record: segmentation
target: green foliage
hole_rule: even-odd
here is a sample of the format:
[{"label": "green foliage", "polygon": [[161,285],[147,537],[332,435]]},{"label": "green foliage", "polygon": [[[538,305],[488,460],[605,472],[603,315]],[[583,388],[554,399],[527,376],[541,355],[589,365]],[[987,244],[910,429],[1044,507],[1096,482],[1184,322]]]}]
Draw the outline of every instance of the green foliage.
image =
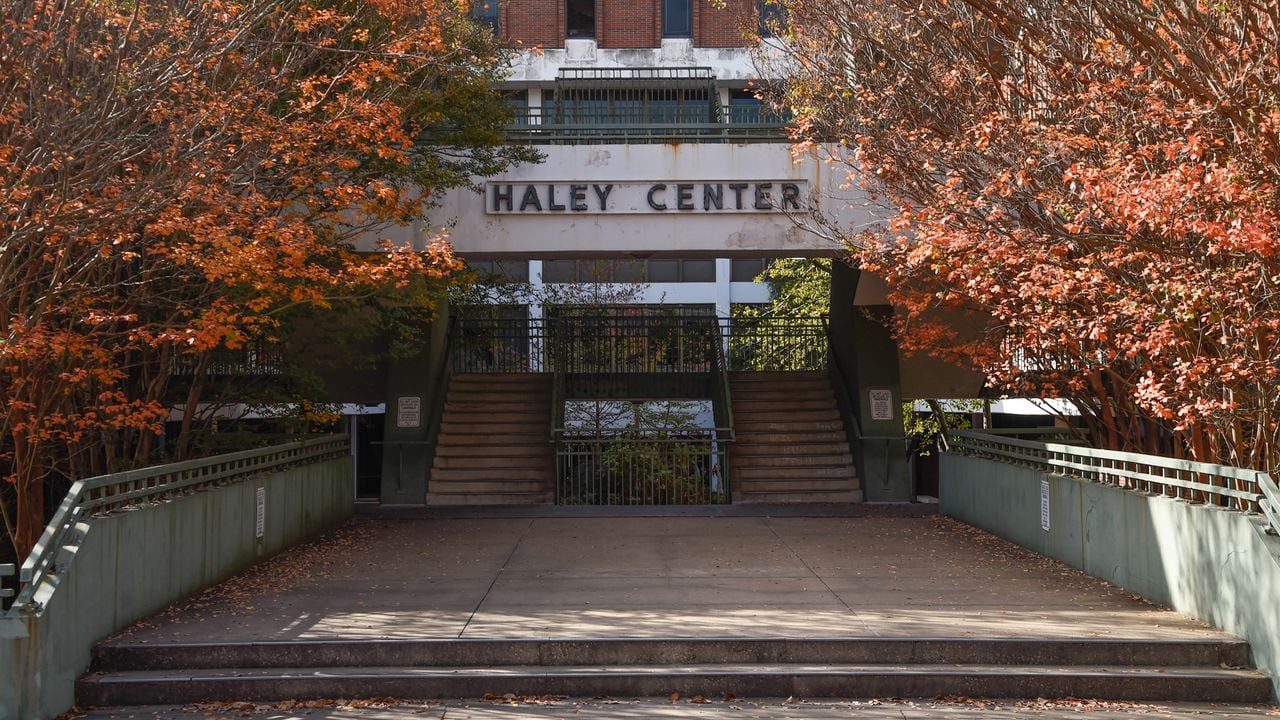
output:
[{"label": "green foliage", "polygon": [[971,414],[981,410],[981,402],[976,400],[948,401],[951,410],[944,410],[938,401],[929,401],[931,411],[926,413],[915,412],[914,403],[910,401],[902,403],[905,433],[916,449],[916,454],[920,456],[930,455],[940,447],[940,441],[948,431],[968,429],[971,427]]},{"label": "green foliage", "polygon": [[787,258],[772,261],[754,281],[767,283],[770,287],[772,298],[770,303],[763,307],[744,305],[738,313],[740,317],[772,316],[777,317],[814,317],[827,314],[830,303],[830,284],[831,260],[823,258]]}]

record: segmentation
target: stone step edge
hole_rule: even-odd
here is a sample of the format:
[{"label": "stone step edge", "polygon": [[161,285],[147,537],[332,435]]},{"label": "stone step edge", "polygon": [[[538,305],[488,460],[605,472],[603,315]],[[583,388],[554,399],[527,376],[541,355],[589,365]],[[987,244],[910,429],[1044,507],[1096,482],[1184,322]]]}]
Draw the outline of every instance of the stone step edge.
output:
[{"label": "stone step edge", "polygon": [[[632,664],[655,663],[654,655],[680,653],[691,662],[718,656],[722,662],[869,662],[857,658],[887,659],[898,664],[923,663],[974,663],[980,658],[1000,657],[1004,665],[1095,663],[1120,666],[1153,665],[1170,660],[1216,667],[1223,663],[1241,667],[1249,665],[1248,644],[1242,640],[1220,639],[1190,640],[997,638],[731,638],[669,638],[503,639],[380,639],[173,643],[106,642],[94,647],[93,669],[122,670],[161,666],[163,660],[175,653],[195,652],[201,659],[201,667],[271,667],[317,655],[304,666],[351,666],[354,653],[367,654],[393,665],[445,662],[532,665],[572,658],[581,663],[589,652],[594,663],[624,662],[604,655],[630,654],[637,659]],[[395,655],[415,657],[412,662],[395,661]],[[377,665],[362,658],[359,664]]]},{"label": "stone step edge", "polygon": [[1271,696],[1270,679],[1259,671],[1166,667],[1135,668],[971,665],[944,664],[923,666],[827,665],[663,665],[606,669],[585,666],[453,668],[446,670],[406,668],[334,668],[291,672],[236,669],[210,673],[120,673],[92,675],[76,682],[76,696],[78,705],[160,704],[228,699],[308,699],[324,697],[479,697],[486,693],[658,695],[676,691],[691,695],[730,692],[740,697],[776,697],[790,695],[805,697],[926,697],[949,694],[983,697],[1082,697],[1109,700],[1177,700],[1267,702]]}]

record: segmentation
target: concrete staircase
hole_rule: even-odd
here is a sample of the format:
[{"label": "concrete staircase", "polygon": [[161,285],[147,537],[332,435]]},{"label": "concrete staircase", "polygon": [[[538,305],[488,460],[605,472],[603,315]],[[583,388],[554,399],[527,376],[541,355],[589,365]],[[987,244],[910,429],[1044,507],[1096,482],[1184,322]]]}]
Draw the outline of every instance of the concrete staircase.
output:
[{"label": "concrete staircase", "polygon": [[815,638],[811,639],[657,638],[631,639],[349,640],[176,644],[115,641],[97,646],[90,672],[76,683],[77,706],[175,705],[203,701],[266,701],[332,698],[478,698],[484,695],[666,696],[673,692],[719,698],[726,692],[741,697],[853,698],[866,697],[930,698],[941,695],[1004,698],[1087,698],[1118,701],[1269,702],[1272,694],[1268,676],[1250,668],[1247,644],[1230,640],[1184,640],[917,638]]},{"label": "concrete staircase", "polygon": [[824,372],[799,371],[795,372],[730,372],[730,389],[737,438],[731,449],[730,477],[734,502],[795,503],[839,503],[858,502],[864,499],[829,377]]},{"label": "concrete staircase", "polygon": [[521,374],[459,373],[450,378],[435,457],[428,481],[427,505],[510,505],[550,503],[554,499],[554,451],[550,442],[552,378],[549,374]]}]

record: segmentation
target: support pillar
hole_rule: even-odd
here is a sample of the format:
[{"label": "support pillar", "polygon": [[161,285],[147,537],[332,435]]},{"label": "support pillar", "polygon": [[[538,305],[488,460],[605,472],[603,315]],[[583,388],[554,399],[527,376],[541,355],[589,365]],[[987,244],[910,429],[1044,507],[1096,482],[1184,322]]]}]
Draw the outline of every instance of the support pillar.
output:
[{"label": "support pillar", "polygon": [[851,441],[860,479],[867,502],[909,502],[912,498],[912,489],[907,460],[907,450],[902,411],[902,399],[897,346],[888,326],[894,310],[888,305],[854,306],[854,299],[861,271],[840,261],[832,261],[830,320],[833,353],[844,370],[848,396],[842,406],[853,410],[858,437]]},{"label": "support pillar", "polygon": [[443,397],[433,397],[447,390],[438,380],[449,359],[446,355],[449,322],[447,301],[437,304],[436,315],[425,332],[424,348],[411,356],[392,357],[389,362],[380,500],[382,504],[420,506],[426,504],[427,480],[434,454],[430,429],[439,423],[438,415],[443,409]]}]

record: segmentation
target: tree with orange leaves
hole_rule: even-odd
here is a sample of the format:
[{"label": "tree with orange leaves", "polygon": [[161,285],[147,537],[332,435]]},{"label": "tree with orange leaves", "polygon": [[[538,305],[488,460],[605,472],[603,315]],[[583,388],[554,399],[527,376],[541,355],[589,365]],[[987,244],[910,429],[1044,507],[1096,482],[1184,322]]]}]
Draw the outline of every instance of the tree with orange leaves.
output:
[{"label": "tree with orange leaves", "polygon": [[[838,162],[890,207],[893,221],[875,234],[840,228],[861,263],[889,279],[899,313],[897,333],[907,348],[930,350],[985,371],[994,386],[1011,393],[1068,398],[1082,411],[1099,445],[1270,470],[1280,469],[1280,44],[1280,3],[1270,0],[1212,3],[1178,0],[1060,2],[1056,0],[791,0],[781,56],[790,77],[783,99],[795,109],[803,142],[839,140]],[[960,337],[937,319],[939,308],[990,318],[981,337]]]},{"label": "tree with orange leaves", "polygon": [[379,253],[356,253],[353,239],[422,218],[435,193],[532,157],[501,142],[506,106],[491,88],[503,61],[491,34],[466,20],[465,8],[446,2],[386,0],[198,0],[121,2],[0,0],[0,361],[0,471],[11,491],[1,494],[4,524],[19,556],[29,551],[43,526],[46,484],[149,462],[167,408],[169,380],[175,366],[201,368],[212,353],[270,339],[294,309],[332,307],[393,293],[418,298],[418,314],[429,316],[431,293],[409,289],[449,283],[457,264],[444,237],[429,238],[417,248],[382,243]]}]

